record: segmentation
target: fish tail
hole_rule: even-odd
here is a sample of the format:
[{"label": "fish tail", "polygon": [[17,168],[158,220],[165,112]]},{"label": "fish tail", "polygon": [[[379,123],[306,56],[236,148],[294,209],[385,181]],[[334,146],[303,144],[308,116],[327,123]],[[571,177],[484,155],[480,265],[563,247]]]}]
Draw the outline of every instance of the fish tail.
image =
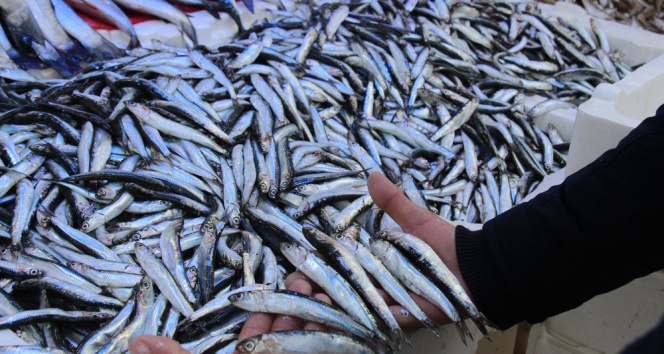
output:
[{"label": "fish tail", "polygon": [[94,59],[100,61],[109,60],[120,57],[125,55],[124,51],[116,46],[108,40],[104,38],[104,40],[97,46],[93,48],[88,48],[88,50],[92,55]]},{"label": "fish tail", "polygon": [[467,341],[466,338],[469,338],[472,342],[473,338],[472,333],[463,320],[458,320],[460,321],[455,322],[455,325],[460,334],[460,336],[464,344],[467,345]]},{"label": "fish tail", "polygon": [[20,68],[25,70],[34,69],[45,69],[46,65],[38,59],[34,57],[24,54],[14,49],[12,49],[6,52],[10,57]]},{"label": "fish tail", "polygon": [[131,49],[136,48],[141,46],[141,44],[139,40],[137,35],[134,32],[131,36],[130,41],[128,45],[128,48]]},{"label": "fish tail", "polygon": [[91,53],[87,49],[80,45],[74,42],[70,42],[63,48],[63,52],[66,58],[67,58],[73,63],[84,61],[85,62],[91,62]]},{"label": "fish tail", "polygon": [[488,322],[482,315],[477,315],[479,316],[475,316],[471,317],[471,319],[483,335],[486,338],[490,340],[490,337],[487,328],[487,326],[485,326],[485,321]]},{"label": "fish tail", "polygon": [[42,60],[64,77],[69,77],[73,76],[74,72],[66,63],[57,52],[50,44],[46,43],[43,45],[33,41],[32,46],[35,51]]},{"label": "fish tail", "polygon": [[482,314],[480,312],[480,320],[485,326],[496,329],[499,329],[498,326],[497,326],[489,320]]},{"label": "fish tail", "polygon": [[420,320],[425,327],[426,327],[436,335],[436,337],[440,337],[440,335],[438,331],[441,329],[440,326],[439,326],[430,319],[429,318],[425,318]]},{"label": "fish tail", "polygon": [[398,343],[397,346],[400,346],[400,343],[405,343],[412,348],[412,344],[411,343],[404,332],[399,328],[396,328],[391,330],[391,336],[394,341]]}]

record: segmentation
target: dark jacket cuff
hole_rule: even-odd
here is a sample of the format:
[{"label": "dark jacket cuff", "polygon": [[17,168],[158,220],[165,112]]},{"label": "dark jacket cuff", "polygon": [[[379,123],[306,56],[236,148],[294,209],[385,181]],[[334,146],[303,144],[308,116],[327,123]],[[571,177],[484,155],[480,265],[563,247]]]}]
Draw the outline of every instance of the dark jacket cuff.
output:
[{"label": "dark jacket cuff", "polygon": [[461,226],[457,226],[455,232],[455,238],[457,259],[463,279],[467,285],[478,309],[492,322],[500,329],[504,330],[524,320],[517,310],[503,283],[495,262],[483,238],[482,231],[471,231]]}]

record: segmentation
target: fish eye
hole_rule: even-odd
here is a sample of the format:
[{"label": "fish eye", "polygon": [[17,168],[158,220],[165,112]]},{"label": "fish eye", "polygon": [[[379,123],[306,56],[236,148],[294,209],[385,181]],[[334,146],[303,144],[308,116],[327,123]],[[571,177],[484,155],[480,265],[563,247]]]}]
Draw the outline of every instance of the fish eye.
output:
[{"label": "fish eye", "polygon": [[141,288],[144,290],[146,290],[150,288],[150,283],[147,281],[145,281],[141,283]]},{"label": "fish eye", "polygon": [[243,346],[246,351],[250,352],[254,350],[255,348],[255,343],[252,341],[247,341]]},{"label": "fish eye", "polygon": [[344,235],[342,234],[337,234],[336,237],[338,240],[342,240],[344,237]]},{"label": "fish eye", "polygon": [[234,295],[237,300],[242,300],[245,296],[245,294],[243,293],[239,293]]},{"label": "fish eye", "polygon": [[136,233],[132,235],[131,238],[134,241],[139,241],[141,238],[140,234]]},{"label": "fish eye", "polygon": [[291,244],[287,244],[286,247],[287,251],[288,250],[292,249],[293,245]]},{"label": "fish eye", "polygon": [[40,271],[37,269],[33,268],[29,270],[29,274],[33,276],[36,276],[40,274]]},{"label": "fish eye", "polygon": [[83,228],[81,229],[88,229],[90,226],[88,222],[84,222],[81,227]]}]

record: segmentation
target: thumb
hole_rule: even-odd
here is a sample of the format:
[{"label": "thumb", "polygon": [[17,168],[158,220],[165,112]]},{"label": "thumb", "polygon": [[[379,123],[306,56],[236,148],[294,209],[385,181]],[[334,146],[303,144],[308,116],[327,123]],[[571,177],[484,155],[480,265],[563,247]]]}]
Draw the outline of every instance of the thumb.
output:
[{"label": "thumb", "polygon": [[161,336],[145,335],[141,335],[132,340],[129,346],[129,350],[131,354],[189,354],[189,352],[183,348],[179,343],[169,338]]},{"label": "thumb", "polygon": [[422,225],[433,220],[440,219],[437,216],[428,210],[414,204],[390,181],[381,173],[374,172],[370,176],[368,182],[368,188],[371,196],[375,204],[384,211],[401,226],[404,232],[411,233]]}]

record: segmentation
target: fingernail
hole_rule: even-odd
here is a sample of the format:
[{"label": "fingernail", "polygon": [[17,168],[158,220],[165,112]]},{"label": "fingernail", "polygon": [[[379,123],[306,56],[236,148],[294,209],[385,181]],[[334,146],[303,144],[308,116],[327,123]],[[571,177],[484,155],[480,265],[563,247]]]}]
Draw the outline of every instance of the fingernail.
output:
[{"label": "fingernail", "polygon": [[137,342],[132,346],[131,351],[130,349],[131,354],[150,354],[150,348],[146,343],[142,342]]}]

